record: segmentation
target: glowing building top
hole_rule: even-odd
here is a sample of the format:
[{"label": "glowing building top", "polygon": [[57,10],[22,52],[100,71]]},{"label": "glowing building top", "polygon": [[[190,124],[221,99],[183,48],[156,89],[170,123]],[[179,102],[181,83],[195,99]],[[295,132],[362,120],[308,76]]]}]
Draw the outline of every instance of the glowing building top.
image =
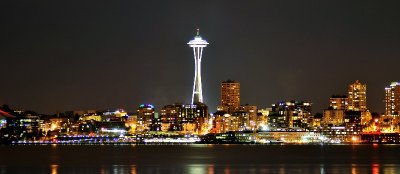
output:
[{"label": "glowing building top", "polygon": [[194,39],[189,41],[187,44],[191,47],[205,47],[209,44],[206,40],[202,39],[202,38],[199,34],[199,29],[197,29],[197,34],[194,38]]}]

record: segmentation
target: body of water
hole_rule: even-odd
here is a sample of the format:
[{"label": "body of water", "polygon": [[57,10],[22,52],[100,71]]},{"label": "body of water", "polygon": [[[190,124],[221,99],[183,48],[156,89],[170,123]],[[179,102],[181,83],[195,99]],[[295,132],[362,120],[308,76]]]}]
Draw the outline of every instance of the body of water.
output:
[{"label": "body of water", "polygon": [[199,174],[204,173],[208,174],[227,173],[277,173],[281,174],[304,173],[316,173],[339,174],[350,173],[395,174],[400,173],[400,145],[197,145],[192,145],[75,145],[6,145],[0,146],[0,174],[11,173],[49,173],[53,174],[64,173],[98,173],[102,174],[113,173],[128,173],[132,174],[141,173],[188,173]]}]

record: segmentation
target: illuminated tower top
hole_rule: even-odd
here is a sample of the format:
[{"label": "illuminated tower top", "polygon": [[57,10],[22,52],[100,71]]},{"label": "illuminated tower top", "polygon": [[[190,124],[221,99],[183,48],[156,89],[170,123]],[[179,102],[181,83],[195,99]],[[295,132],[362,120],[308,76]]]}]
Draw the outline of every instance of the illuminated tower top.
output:
[{"label": "illuminated tower top", "polygon": [[189,41],[187,44],[191,47],[205,47],[209,44],[206,40],[202,39],[202,38],[199,34],[199,29],[197,29],[197,34],[194,38],[194,39]]}]

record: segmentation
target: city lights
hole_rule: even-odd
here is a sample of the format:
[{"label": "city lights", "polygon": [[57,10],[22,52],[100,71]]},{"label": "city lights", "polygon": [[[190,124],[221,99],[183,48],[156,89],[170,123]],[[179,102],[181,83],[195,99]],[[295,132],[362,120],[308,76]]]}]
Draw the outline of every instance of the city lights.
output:
[{"label": "city lights", "polygon": [[392,82],[385,90],[386,114],[371,113],[367,105],[367,85],[357,80],[347,86],[347,95],[333,95],[326,100],[330,103],[321,114],[312,114],[313,102],[300,100],[278,101],[265,108],[259,108],[255,105],[241,104],[241,85],[239,81],[229,79],[220,82],[220,104],[216,109],[216,113],[210,113],[207,105],[203,103],[201,72],[201,63],[203,48],[207,47],[208,42],[202,38],[197,29],[197,35],[188,44],[193,50],[195,65],[195,75],[191,103],[187,104],[178,103],[166,105],[158,109],[152,104],[140,104],[134,113],[122,108],[100,111],[93,110],[83,111],[70,111],[49,116],[45,116],[17,109],[13,110],[8,107],[0,108],[0,131],[1,143],[28,144],[134,144],[138,143],[149,144],[185,144],[189,143],[222,144],[261,144],[320,143],[327,144],[350,143],[400,143],[400,124],[398,119],[400,104],[400,90],[398,82]]}]

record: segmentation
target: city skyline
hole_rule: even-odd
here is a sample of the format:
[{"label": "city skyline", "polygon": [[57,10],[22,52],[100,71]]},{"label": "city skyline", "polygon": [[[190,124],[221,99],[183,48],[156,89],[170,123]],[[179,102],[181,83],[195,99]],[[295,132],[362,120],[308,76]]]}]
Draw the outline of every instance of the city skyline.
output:
[{"label": "city skyline", "polygon": [[[334,94],[346,94],[346,86],[357,80],[367,85],[368,108],[372,111],[385,112],[385,87],[391,82],[400,80],[395,72],[400,56],[398,49],[400,25],[397,21],[399,17],[395,3],[389,2],[376,3],[370,2],[323,2],[315,3],[294,1],[289,5],[271,2],[239,3],[210,2],[194,6],[192,2],[178,3],[161,2],[155,5],[148,3],[130,3],[123,5],[113,3],[108,6],[96,5],[84,2],[67,4],[62,2],[45,3],[3,2],[2,8],[5,27],[1,29],[6,33],[0,48],[0,56],[3,66],[0,70],[5,82],[0,88],[0,104],[47,113],[53,113],[57,111],[117,108],[125,108],[133,112],[140,103],[152,103],[158,109],[167,104],[178,102],[189,103],[192,91],[193,69],[192,51],[187,49],[185,43],[193,36],[193,29],[200,27],[205,38],[214,44],[207,48],[207,58],[203,62],[203,93],[205,101],[211,111],[215,111],[219,103],[219,83],[227,79],[237,79],[241,84],[241,103],[255,105],[263,109],[278,101],[297,100],[309,101],[313,103],[313,112],[322,112],[329,104],[329,97]],[[179,10],[171,11],[164,7],[174,7]]]},{"label": "city skyline", "polygon": [[263,0],[242,1],[222,0],[187,1],[183,0],[119,1],[58,1],[2,0],[0,4],[0,73],[2,82],[0,90],[0,173],[144,173],[234,174],[239,173],[340,173],[364,174],[397,173],[400,169],[398,157],[400,142],[400,76],[398,72],[400,63],[400,1],[352,0],[319,1],[315,0],[289,0],[285,1]]}]

